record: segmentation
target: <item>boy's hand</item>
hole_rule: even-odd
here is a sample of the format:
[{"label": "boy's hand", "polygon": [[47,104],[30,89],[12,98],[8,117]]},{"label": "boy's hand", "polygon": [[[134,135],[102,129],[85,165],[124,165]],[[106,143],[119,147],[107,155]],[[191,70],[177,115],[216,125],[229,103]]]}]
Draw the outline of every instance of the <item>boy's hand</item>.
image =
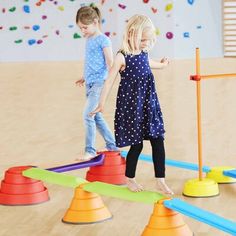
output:
[{"label": "boy's hand", "polygon": [[103,107],[100,105],[99,105],[95,108],[96,109],[89,113],[89,116],[93,116],[97,114],[95,113],[102,112],[103,112]]},{"label": "boy's hand", "polygon": [[76,81],[75,84],[79,86],[80,87],[82,87],[83,86],[85,81],[83,77],[82,78]]}]

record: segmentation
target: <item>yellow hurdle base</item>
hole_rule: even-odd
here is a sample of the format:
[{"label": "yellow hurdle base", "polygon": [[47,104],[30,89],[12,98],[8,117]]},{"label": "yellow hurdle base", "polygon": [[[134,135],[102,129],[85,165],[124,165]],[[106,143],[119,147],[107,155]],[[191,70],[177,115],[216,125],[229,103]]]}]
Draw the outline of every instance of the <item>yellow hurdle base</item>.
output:
[{"label": "yellow hurdle base", "polygon": [[195,179],[189,180],[185,183],[183,193],[184,196],[195,197],[211,197],[219,195],[219,191],[218,184],[213,180],[206,178],[201,179],[203,180]]},{"label": "yellow hurdle base", "polygon": [[236,183],[236,179],[234,178],[223,175],[223,171],[235,169],[235,168],[227,166],[222,166],[220,167],[215,167],[211,168],[211,171],[207,173],[206,177],[215,181],[220,184],[223,183]]}]

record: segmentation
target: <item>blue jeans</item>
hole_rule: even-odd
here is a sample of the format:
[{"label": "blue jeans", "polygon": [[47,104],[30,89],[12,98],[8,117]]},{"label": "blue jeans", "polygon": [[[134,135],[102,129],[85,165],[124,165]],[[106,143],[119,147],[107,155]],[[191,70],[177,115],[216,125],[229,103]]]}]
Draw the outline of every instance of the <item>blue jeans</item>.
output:
[{"label": "blue jeans", "polygon": [[92,155],[96,155],[95,143],[96,135],[96,127],[102,136],[106,143],[106,148],[109,150],[119,150],[116,146],[114,137],[108,126],[101,113],[100,112],[93,116],[94,117],[89,116],[89,113],[93,111],[97,106],[99,102],[99,100],[104,83],[104,81],[98,81],[100,82],[95,82],[87,84],[86,85],[86,95],[87,99],[85,107],[83,116],[85,125],[86,133],[86,141],[85,152],[87,152]]}]

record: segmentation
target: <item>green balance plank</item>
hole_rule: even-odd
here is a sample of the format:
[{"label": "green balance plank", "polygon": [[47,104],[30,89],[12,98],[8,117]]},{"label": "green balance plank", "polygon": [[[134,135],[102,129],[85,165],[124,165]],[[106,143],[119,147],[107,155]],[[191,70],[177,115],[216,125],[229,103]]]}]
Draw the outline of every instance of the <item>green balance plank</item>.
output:
[{"label": "green balance plank", "polygon": [[166,198],[165,196],[159,193],[155,192],[146,191],[136,192],[132,192],[126,187],[122,186],[118,186],[110,184],[99,182],[92,182],[84,185],[83,184],[83,189],[89,192],[93,192],[99,194],[108,196],[122,199],[132,201],[147,203],[153,203],[157,202],[162,199]]},{"label": "green balance plank", "polygon": [[64,174],[50,171],[38,168],[31,168],[24,171],[23,172],[23,176],[28,177],[35,179],[40,180],[51,183],[74,188],[79,186],[80,184],[84,183],[88,182],[87,181],[81,178]]}]

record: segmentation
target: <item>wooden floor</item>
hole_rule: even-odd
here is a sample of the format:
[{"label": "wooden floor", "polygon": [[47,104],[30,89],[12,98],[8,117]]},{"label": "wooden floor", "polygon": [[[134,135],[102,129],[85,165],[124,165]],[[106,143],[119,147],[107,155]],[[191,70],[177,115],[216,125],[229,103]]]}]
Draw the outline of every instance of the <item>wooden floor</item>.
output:
[{"label": "wooden floor", "polygon": [[[74,83],[81,74],[82,65],[74,62],[56,63],[19,63],[0,64],[1,77],[0,78],[0,176],[3,180],[5,170],[13,166],[34,165],[45,168],[72,162],[83,151],[84,143],[84,131],[82,117],[83,108],[85,101],[84,89],[77,88]],[[77,225],[63,224],[61,220],[70,204],[73,194],[73,189],[46,183],[50,194],[50,201],[45,203],[31,206],[0,206],[0,235],[7,236],[40,236],[45,235],[56,236],[73,235],[92,236],[136,236],[141,235],[148,221],[153,209],[152,205],[131,202],[107,197],[103,197],[104,202],[114,216],[112,220],[97,224],[85,225]],[[197,163],[196,102],[195,83],[189,80],[189,75],[194,74],[194,61],[190,60],[174,61],[167,70],[155,72],[158,92],[164,116],[166,131],[166,148],[167,158]],[[236,83],[236,79],[214,79],[202,82],[203,162],[210,167],[223,165],[236,167],[235,159],[236,155],[236,102],[235,95]],[[197,177],[197,172],[167,167],[167,181],[178,197],[194,205],[215,213],[232,220],[236,221],[236,184],[230,184],[220,185],[220,195],[212,198],[187,198],[182,196],[183,184],[189,179]],[[209,59],[202,61],[202,73],[206,74],[225,73],[235,73],[236,60],[230,59]],[[222,236],[227,234],[212,227],[187,217],[183,218],[196,236]],[[139,161],[136,178],[144,185],[147,190],[154,190],[153,168],[151,164]],[[108,100],[106,109],[104,114],[110,126],[113,127],[113,122],[115,102],[115,95],[117,91],[118,80],[115,85]],[[97,150],[104,150],[104,141],[98,135],[97,140]],[[70,171],[69,174],[84,177],[87,170]],[[146,142],[143,153],[151,154],[150,144]]]}]

